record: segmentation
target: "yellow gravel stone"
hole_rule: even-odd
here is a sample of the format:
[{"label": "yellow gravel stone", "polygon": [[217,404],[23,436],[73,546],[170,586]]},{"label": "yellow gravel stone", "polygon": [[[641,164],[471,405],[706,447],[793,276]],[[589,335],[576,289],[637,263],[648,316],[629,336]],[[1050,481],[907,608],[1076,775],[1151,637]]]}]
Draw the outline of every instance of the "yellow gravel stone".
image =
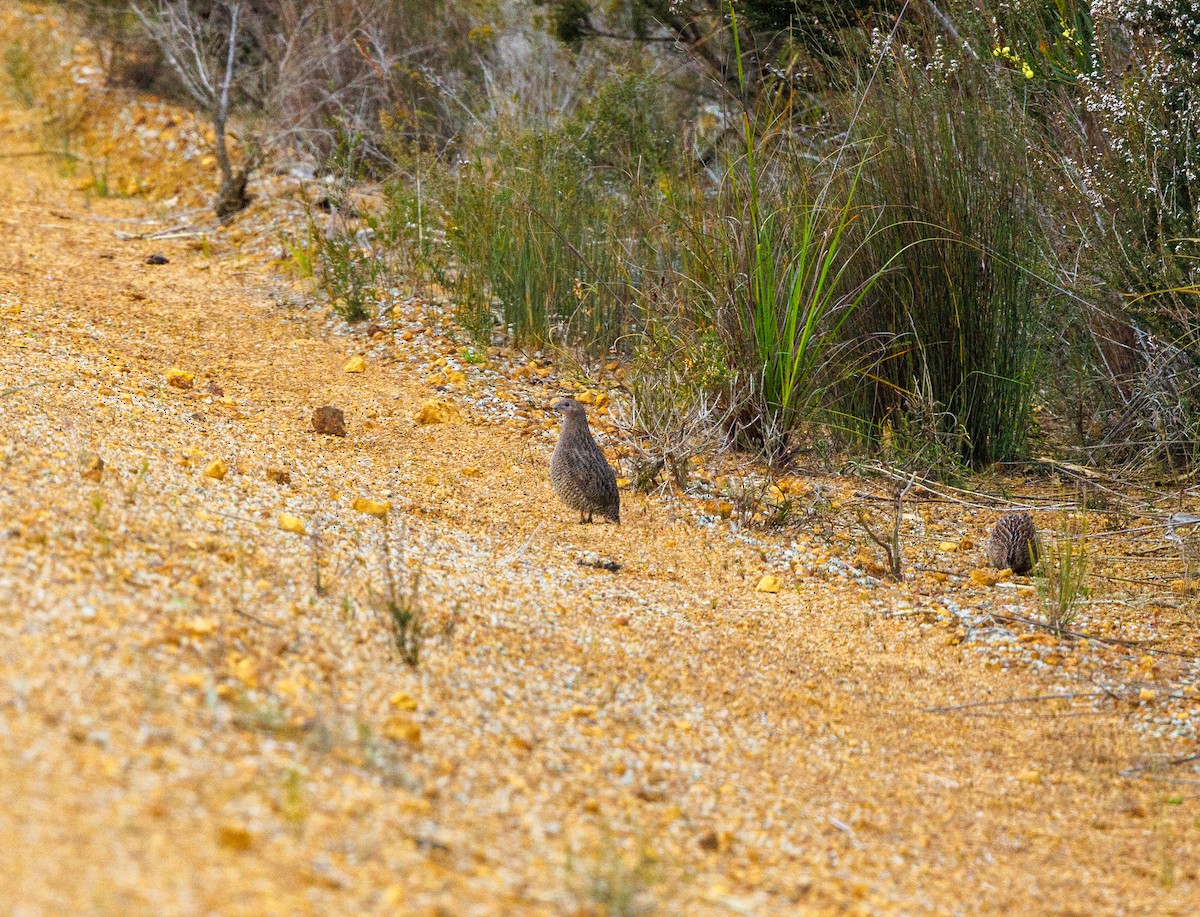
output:
[{"label": "yellow gravel stone", "polygon": [[279,518],[279,527],[284,531],[295,534],[302,535],[306,534],[306,530],[304,522],[298,517],[288,514],[281,514]]},{"label": "yellow gravel stone", "polygon": [[385,501],[383,502],[361,497],[353,499],[352,506],[356,511],[366,514],[378,517],[382,517],[386,516],[390,507],[390,503]]},{"label": "yellow gravel stone", "polygon": [[415,421],[419,426],[448,423],[453,423],[461,419],[461,413],[457,406],[452,403],[442,399],[435,399],[425,402],[415,416]]},{"label": "yellow gravel stone", "polygon": [[777,577],[768,573],[762,577],[755,588],[755,592],[775,594],[779,592],[782,586],[781,580]]},{"label": "yellow gravel stone", "polygon": [[183,623],[183,628],[193,635],[200,636],[204,636],[213,633],[216,628],[216,624],[211,618],[201,617],[194,617]]},{"label": "yellow gravel stone", "polygon": [[181,389],[192,389],[194,381],[194,373],[177,368],[172,368],[167,371],[166,376],[167,384],[173,387]]},{"label": "yellow gravel stone", "polygon": [[383,734],[391,739],[412,744],[420,744],[422,737],[422,732],[420,726],[406,717],[393,717],[384,727]]},{"label": "yellow gravel stone", "polygon": [[400,710],[413,711],[417,710],[417,703],[415,699],[406,692],[402,691],[393,694],[389,701],[392,706]]}]

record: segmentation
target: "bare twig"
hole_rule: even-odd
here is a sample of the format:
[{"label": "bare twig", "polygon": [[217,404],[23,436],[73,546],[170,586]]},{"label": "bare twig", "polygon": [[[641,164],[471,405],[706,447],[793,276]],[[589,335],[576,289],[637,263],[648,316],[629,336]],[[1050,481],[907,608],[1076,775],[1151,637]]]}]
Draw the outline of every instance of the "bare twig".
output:
[{"label": "bare twig", "polygon": [[889,540],[885,541],[876,533],[864,511],[858,511],[858,521],[870,539],[884,551],[888,562],[890,576],[897,581],[903,581],[903,556],[900,538],[900,525],[902,517],[904,499],[916,481],[917,475],[914,471],[902,487],[898,481],[891,497],[894,507],[891,532]]},{"label": "bare twig", "polygon": [[937,706],[922,708],[922,712],[931,713],[945,713],[969,709],[1025,703],[1033,703],[1054,700],[1067,700],[1081,698],[1089,698],[1109,696],[1112,692],[1102,691],[1078,692],[1027,696],[1003,700],[982,701],[962,704]]},{"label": "bare twig", "polygon": [[1155,653],[1188,659],[1200,659],[1200,654],[1195,654],[1153,646],[1144,641],[1113,638],[1090,633],[1066,630],[1058,631],[1045,622],[1018,615],[1011,615],[993,611],[989,613],[992,618],[1012,624],[1020,624],[1047,630],[1063,638],[1082,639],[1094,642],[1137,649],[1146,653]]},{"label": "bare twig", "polygon": [[58,384],[64,380],[47,380],[14,387],[4,390],[0,390],[0,398],[26,390],[45,385]]},{"label": "bare twig", "polygon": [[246,618],[265,627],[278,630],[284,630],[282,626],[265,620],[251,613],[236,607],[232,609],[235,614]]},{"label": "bare twig", "polygon": [[979,61],[978,54],[974,49],[962,36],[956,28],[952,20],[938,8],[932,0],[924,0],[925,4],[960,47],[964,49],[973,60]]}]

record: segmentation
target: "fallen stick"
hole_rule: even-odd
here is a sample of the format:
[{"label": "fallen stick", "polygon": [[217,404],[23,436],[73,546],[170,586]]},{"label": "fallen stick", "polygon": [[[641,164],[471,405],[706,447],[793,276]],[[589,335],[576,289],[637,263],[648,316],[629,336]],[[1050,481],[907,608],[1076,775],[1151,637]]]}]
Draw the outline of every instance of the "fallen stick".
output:
[{"label": "fallen stick", "polygon": [[1105,696],[1111,692],[1099,691],[1087,692],[1041,695],[1022,697],[1004,700],[983,701],[964,704],[942,706],[923,708],[921,712],[934,713],[942,713],[975,708],[1023,703],[1032,703],[1050,700],[1069,699]]}]

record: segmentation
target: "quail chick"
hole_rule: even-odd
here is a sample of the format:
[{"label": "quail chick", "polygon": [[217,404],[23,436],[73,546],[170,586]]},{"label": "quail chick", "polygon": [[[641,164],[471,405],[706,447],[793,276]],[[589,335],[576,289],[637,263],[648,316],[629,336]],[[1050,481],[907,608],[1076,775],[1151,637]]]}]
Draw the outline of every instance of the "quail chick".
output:
[{"label": "quail chick", "polygon": [[1031,514],[1027,512],[1009,512],[1000,516],[993,529],[988,544],[988,558],[991,565],[999,569],[1008,568],[1020,575],[1030,571],[1037,556],[1037,533]]},{"label": "quail chick", "polygon": [[593,515],[597,513],[619,524],[620,520],[620,499],[615,473],[591,434],[583,405],[572,398],[563,398],[553,408],[563,414],[563,426],[550,463],[551,483],[556,493],[567,506],[580,512],[582,522],[591,522]]}]

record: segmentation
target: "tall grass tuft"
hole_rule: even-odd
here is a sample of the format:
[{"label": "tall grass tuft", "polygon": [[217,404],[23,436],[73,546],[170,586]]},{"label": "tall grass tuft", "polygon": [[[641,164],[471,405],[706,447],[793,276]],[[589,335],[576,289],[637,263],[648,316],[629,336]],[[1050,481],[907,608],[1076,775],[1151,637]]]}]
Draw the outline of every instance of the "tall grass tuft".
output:
[{"label": "tall grass tuft", "polygon": [[3,72],[9,84],[9,89],[14,98],[26,109],[32,108],[36,99],[34,88],[35,68],[34,60],[22,42],[16,40],[5,49],[3,55]]},{"label": "tall grass tuft", "polygon": [[524,130],[493,127],[460,168],[446,204],[449,214],[448,239],[457,270],[464,324],[485,336],[496,322],[518,341],[576,343],[594,351],[607,349],[628,332],[640,330],[641,312],[638,291],[647,288],[658,263],[651,238],[657,221],[650,217],[661,198],[660,177],[678,167],[675,144],[661,124],[660,93],[652,74],[635,73],[602,81],[592,98],[555,126]]},{"label": "tall grass tuft", "polygon": [[639,261],[633,250],[641,248],[639,228],[623,218],[628,202],[601,182],[570,139],[549,133],[502,141],[490,154],[482,154],[461,170],[450,202],[449,238],[458,265],[464,324],[484,337],[496,321],[518,341],[539,343],[551,339],[579,341],[594,348],[606,348],[618,339],[631,323],[634,291],[628,271]]},{"label": "tall grass tuft", "polygon": [[765,458],[771,461],[786,460],[795,448],[794,436],[803,424],[815,420],[828,404],[831,389],[855,368],[842,333],[845,324],[885,270],[886,264],[862,277],[853,271],[856,255],[877,230],[873,224],[864,238],[855,239],[847,230],[857,221],[871,222],[871,214],[854,204],[857,176],[832,171],[821,177],[800,175],[790,191],[767,208],[762,206],[751,134],[747,155],[750,220],[746,289],[734,304],[738,351],[747,362],[744,376],[749,403],[755,407],[750,426]]},{"label": "tall grass tuft", "polygon": [[898,344],[878,368],[878,381],[869,404],[858,404],[856,412],[877,422],[899,407],[918,380],[965,433],[963,459],[977,466],[1021,455],[1030,426],[1033,385],[1039,354],[1039,334],[1048,285],[1040,278],[1044,244],[1036,199],[1037,181],[1021,112],[1002,92],[966,78],[952,89],[901,63],[885,89],[868,101],[863,127],[880,140],[879,150],[863,165],[863,194],[890,216],[869,241],[876,265],[895,258],[893,269],[875,286],[857,316],[856,330],[884,336]]},{"label": "tall grass tuft", "polygon": [[[736,408],[733,431],[741,445],[755,449],[772,464],[786,463],[799,447],[798,433],[814,420],[828,421],[833,391],[863,368],[853,343],[843,334],[851,315],[890,265],[890,257],[871,267],[863,259],[878,231],[878,211],[861,206],[857,199],[859,169],[840,144],[826,158],[816,157],[796,129],[800,115],[794,94],[766,93],[740,108],[743,147],[725,163],[716,192],[706,192],[701,175],[693,175],[668,202],[679,230],[663,234],[678,239],[670,261],[675,297],[688,302],[696,326],[715,325],[724,341],[733,376],[729,396]],[[747,96],[736,10],[729,6],[741,87]]]}]

